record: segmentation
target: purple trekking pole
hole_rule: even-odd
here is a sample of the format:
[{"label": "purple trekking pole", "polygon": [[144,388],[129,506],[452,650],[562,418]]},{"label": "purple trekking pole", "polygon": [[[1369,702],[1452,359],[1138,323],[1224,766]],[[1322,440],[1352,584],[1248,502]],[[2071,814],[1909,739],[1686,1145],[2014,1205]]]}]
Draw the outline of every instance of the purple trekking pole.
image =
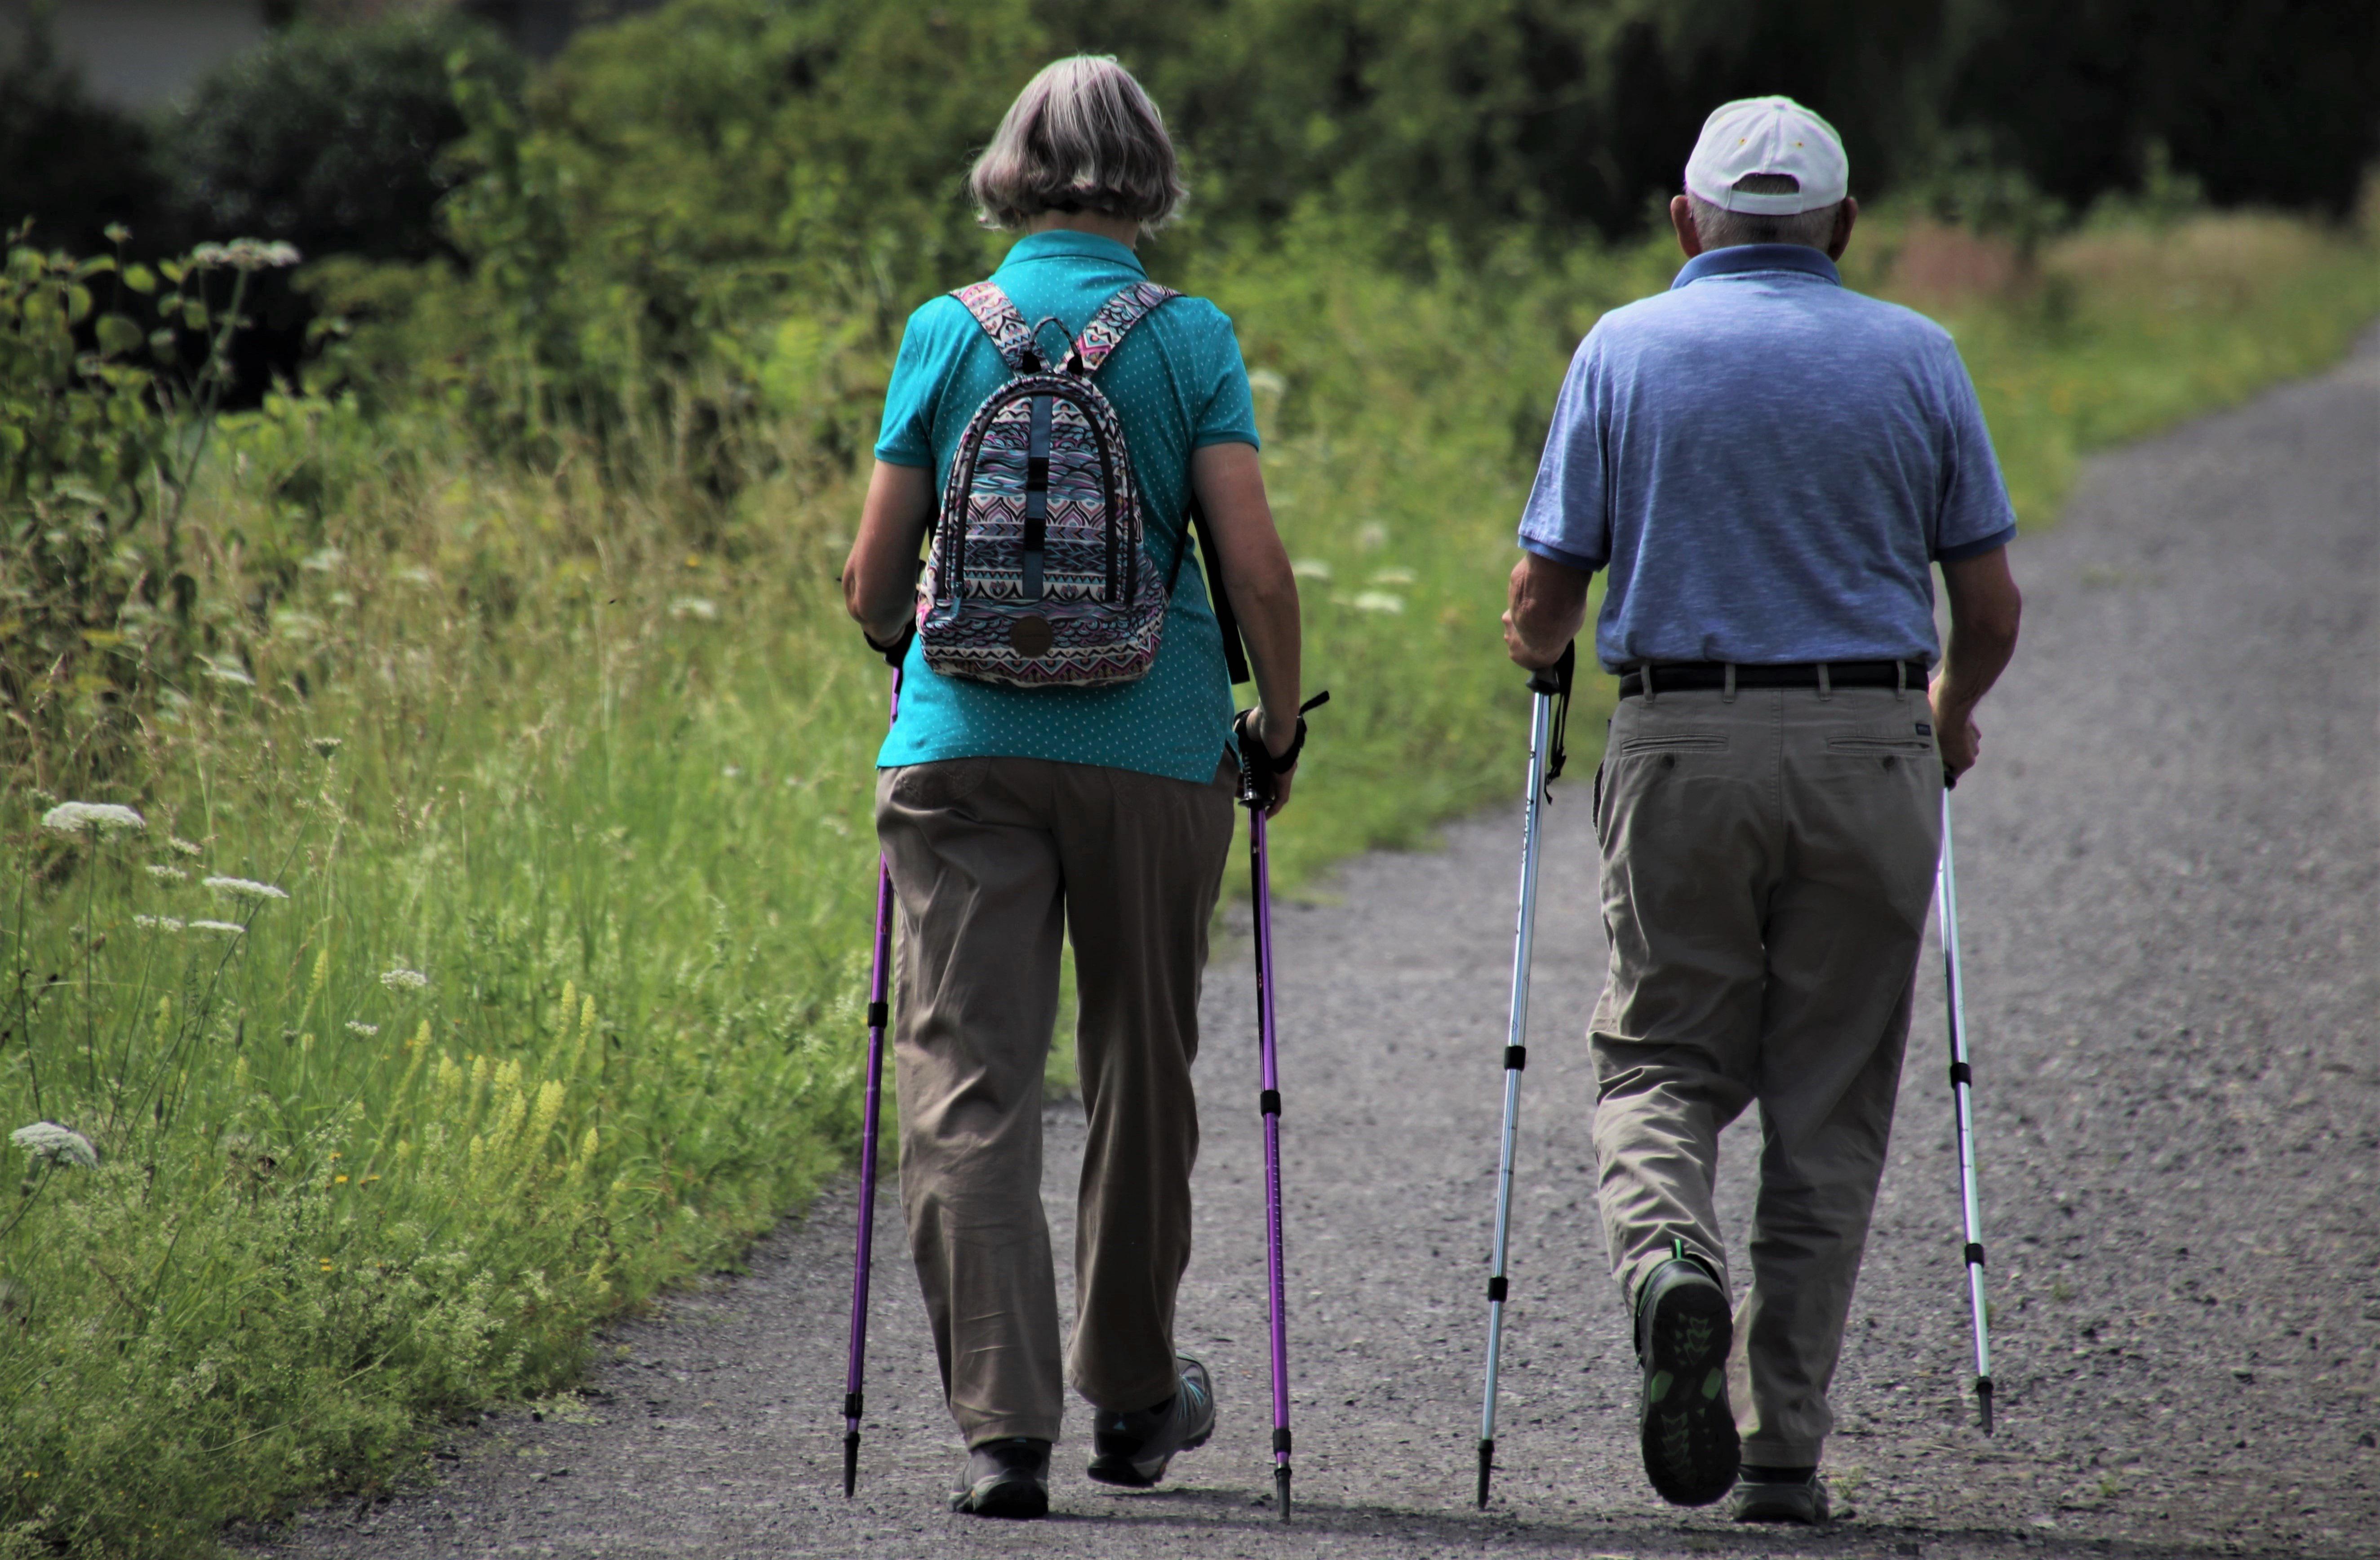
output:
[{"label": "purple trekking pole", "polygon": [[[882,1088],[882,1058],[889,1015],[888,986],[891,977],[893,898],[889,868],[880,853],[876,914],[867,1021],[868,1034],[864,1093],[859,1203],[844,1401],[844,1483],[846,1499],[855,1493],[860,1432],[878,1163],[878,1134]],[[894,661],[887,724],[897,717],[901,683],[901,667]]]},{"label": "purple trekking pole", "polygon": [[1280,1139],[1281,1102],[1273,995],[1267,814],[1274,800],[1277,774],[1294,764],[1305,733],[1303,716],[1329,700],[1326,690],[1301,706],[1297,732],[1283,764],[1272,756],[1248,727],[1248,711],[1235,722],[1241,757],[1241,803],[1249,809],[1252,913],[1261,1078],[1260,1116],[1264,1138],[1267,1226],[1267,1266],[1274,1479],[1281,1521],[1291,1518],[1291,1462]]}]

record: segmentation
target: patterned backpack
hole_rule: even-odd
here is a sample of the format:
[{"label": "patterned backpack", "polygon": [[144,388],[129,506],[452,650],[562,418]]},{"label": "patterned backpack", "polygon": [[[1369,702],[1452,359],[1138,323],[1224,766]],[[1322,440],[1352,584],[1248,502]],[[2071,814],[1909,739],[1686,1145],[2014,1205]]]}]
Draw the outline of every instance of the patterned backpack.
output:
[{"label": "patterned backpack", "polygon": [[937,672],[1024,687],[1095,686],[1130,682],[1145,675],[1155,659],[1173,579],[1160,577],[1144,551],[1145,516],[1123,429],[1111,405],[1093,381],[1099,368],[1137,321],[1177,294],[1151,282],[1129,285],[1104,303],[1055,369],[1044,363],[1034,327],[998,284],[987,280],[954,293],[996,345],[1012,376],[981,403],[961,437],[947,479],[931,554],[920,583],[917,622],[924,659]]}]

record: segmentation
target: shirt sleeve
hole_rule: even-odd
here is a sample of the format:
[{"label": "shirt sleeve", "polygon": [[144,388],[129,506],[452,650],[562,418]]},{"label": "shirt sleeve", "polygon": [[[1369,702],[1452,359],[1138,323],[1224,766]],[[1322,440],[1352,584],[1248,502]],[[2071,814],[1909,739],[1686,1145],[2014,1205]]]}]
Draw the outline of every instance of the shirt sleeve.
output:
[{"label": "shirt sleeve", "polygon": [[937,298],[913,311],[906,323],[887,389],[885,406],[874,452],[877,459],[890,465],[929,468],[934,465],[931,440],[933,403],[941,376],[933,370],[931,345],[936,330],[929,311],[942,300]]},{"label": "shirt sleeve", "polygon": [[1941,488],[1932,550],[1936,561],[1959,562],[2004,547],[2016,535],[2016,520],[1973,385],[1954,345],[1945,343],[1941,374],[1945,409]]},{"label": "shirt sleeve", "polygon": [[1591,332],[1577,350],[1558,397],[1538,471],[1520,524],[1519,543],[1524,550],[1589,572],[1605,566],[1609,561],[1610,542],[1607,522],[1608,480],[1602,430],[1600,355],[1596,334]]},{"label": "shirt sleeve", "polygon": [[1244,358],[1229,317],[1208,306],[1213,327],[1208,338],[1205,394],[1193,432],[1192,449],[1227,442],[1242,442],[1254,446],[1259,445],[1250,384]]}]

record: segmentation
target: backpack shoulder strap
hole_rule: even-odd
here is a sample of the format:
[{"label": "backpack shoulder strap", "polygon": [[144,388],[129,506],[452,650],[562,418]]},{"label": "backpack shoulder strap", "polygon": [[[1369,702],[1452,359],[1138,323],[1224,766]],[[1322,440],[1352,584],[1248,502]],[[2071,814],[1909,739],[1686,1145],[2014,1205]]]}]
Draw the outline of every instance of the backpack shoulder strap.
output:
[{"label": "backpack shoulder strap", "polygon": [[1073,345],[1069,367],[1084,377],[1095,375],[1104,361],[1137,322],[1159,307],[1179,295],[1172,289],[1145,281],[1123,287],[1102,305]]},{"label": "backpack shoulder strap", "polygon": [[991,339],[1012,374],[1028,372],[1028,356],[1038,360],[1032,329],[1011,298],[994,281],[985,280],[953,293]]}]

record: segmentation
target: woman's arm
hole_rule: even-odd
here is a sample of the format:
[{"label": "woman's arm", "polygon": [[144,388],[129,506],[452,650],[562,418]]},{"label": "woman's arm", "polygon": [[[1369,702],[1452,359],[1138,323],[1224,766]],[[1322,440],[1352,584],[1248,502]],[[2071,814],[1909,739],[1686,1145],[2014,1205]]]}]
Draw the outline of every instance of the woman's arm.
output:
[{"label": "woman's arm", "polygon": [[[1226,592],[1238,623],[1258,693],[1258,732],[1271,754],[1284,753],[1294,737],[1301,693],[1301,632],[1297,587],[1287,555],[1274,526],[1255,446],[1235,441],[1202,446],[1192,453],[1191,478],[1209,527]],[[1279,803],[1286,804],[1290,777],[1283,776],[1279,788]]]},{"label": "woman's arm", "polygon": [[915,592],[922,543],[934,504],[929,469],[877,461],[863,505],[860,527],[841,579],[847,611],[873,643],[890,645],[900,639],[915,611]]}]

